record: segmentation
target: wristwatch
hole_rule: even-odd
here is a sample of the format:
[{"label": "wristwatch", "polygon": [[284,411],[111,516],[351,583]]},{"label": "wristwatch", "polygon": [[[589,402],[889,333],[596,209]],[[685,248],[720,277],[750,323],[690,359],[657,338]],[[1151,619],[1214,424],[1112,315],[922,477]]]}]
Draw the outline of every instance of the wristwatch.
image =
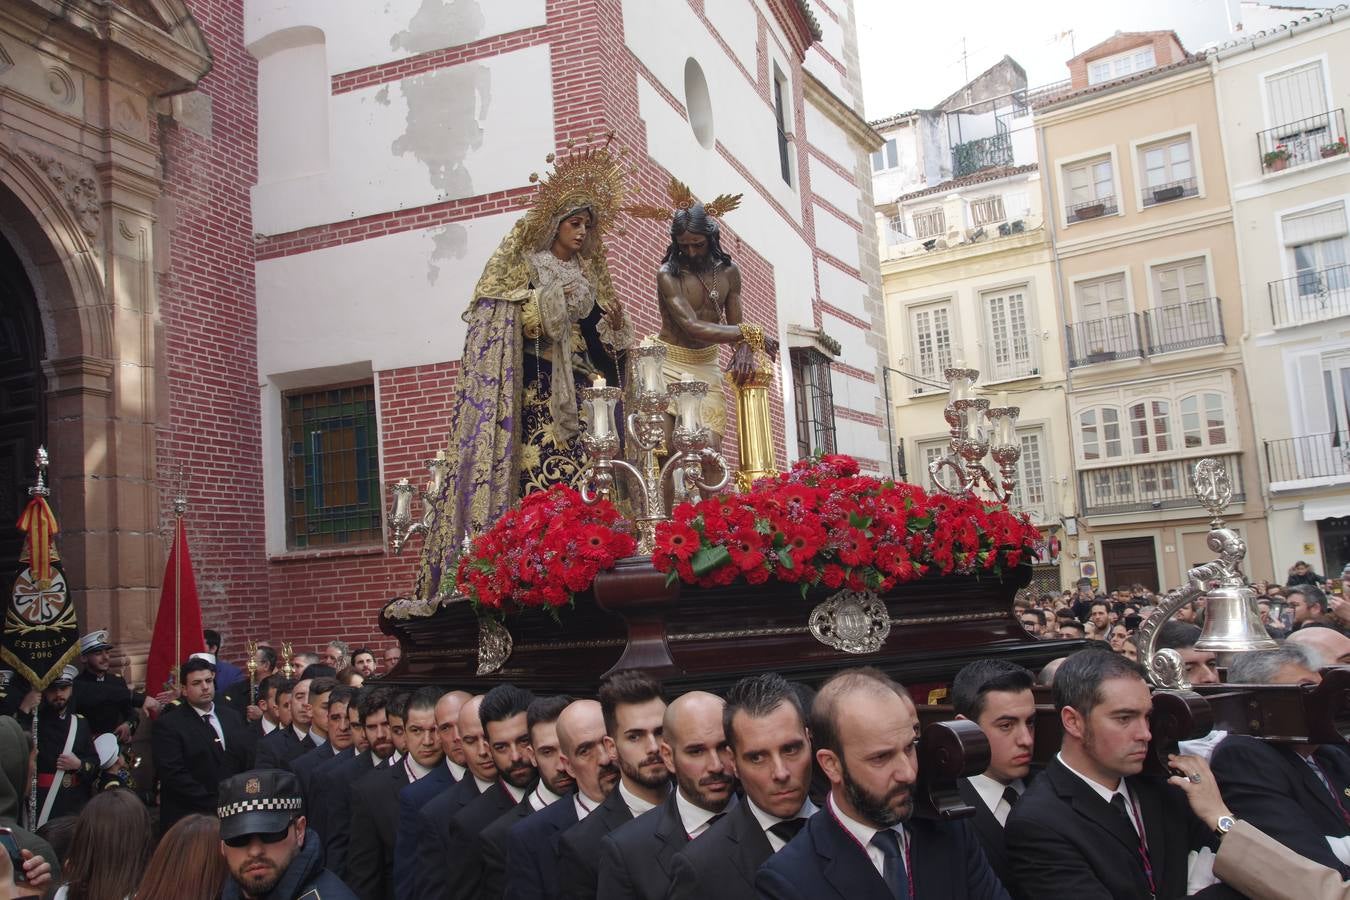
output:
[{"label": "wristwatch", "polygon": [[1223,815],[1218,818],[1216,824],[1214,831],[1217,837],[1221,838],[1232,830],[1236,823],[1235,818],[1229,815]]}]

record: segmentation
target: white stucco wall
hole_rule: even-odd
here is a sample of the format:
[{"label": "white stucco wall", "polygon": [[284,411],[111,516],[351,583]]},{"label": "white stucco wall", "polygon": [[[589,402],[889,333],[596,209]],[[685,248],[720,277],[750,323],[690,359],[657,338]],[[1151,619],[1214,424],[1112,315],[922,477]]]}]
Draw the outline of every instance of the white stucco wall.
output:
[{"label": "white stucco wall", "polygon": [[758,21],[755,6],[750,0],[719,0],[704,5],[704,14],[723,40],[727,43],[742,66],[753,76],[757,69],[757,55]]},{"label": "white stucco wall", "polygon": [[455,0],[451,2],[429,2],[425,0],[380,0],[374,3],[357,0],[244,0],[244,43],[247,47],[277,31],[304,25],[321,29],[327,38],[329,72],[333,74],[351,71],[449,47],[454,47],[546,23],[545,0]]},{"label": "white stucco wall", "polygon": [[816,243],[818,247],[846,264],[855,268],[860,268],[860,254],[857,231],[833,213],[818,205],[813,205]]},{"label": "white stucco wall", "polygon": [[832,265],[822,263],[818,267],[821,300],[840,310],[865,321],[869,317],[865,304],[868,288],[863,282]]},{"label": "white stucco wall", "polygon": [[[855,184],[845,179],[813,156],[809,161],[809,171],[812,192],[828,202],[855,222],[860,222],[858,211],[859,190]],[[846,161],[851,166],[853,159]]]},{"label": "white stucco wall", "polygon": [[[554,148],[550,47],[540,45],[329,97],[328,165],[322,170],[256,186],[253,191],[254,228],[261,234],[275,234],[315,225],[519,187],[530,172],[544,167],[544,156]],[[260,128],[286,128],[286,124],[268,120]]]}]

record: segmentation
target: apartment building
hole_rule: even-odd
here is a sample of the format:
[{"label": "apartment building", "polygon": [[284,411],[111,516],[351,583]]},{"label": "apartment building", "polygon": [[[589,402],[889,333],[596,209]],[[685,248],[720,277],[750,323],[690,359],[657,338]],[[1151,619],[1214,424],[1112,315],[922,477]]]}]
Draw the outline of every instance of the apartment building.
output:
[{"label": "apartment building", "polygon": [[1218,111],[1215,74],[1205,56],[1188,54],[1173,31],[1119,33],[1069,61],[1070,89],[1033,105],[1046,201],[1045,221],[1052,252],[1063,350],[1070,440],[1064,448],[1073,477],[1073,510],[1064,514],[1067,542],[1079,568],[1110,589],[1139,582],[1155,590],[1180,584],[1188,567],[1213,556],[1204,543],[1210,520],[1191,492],[1190,474],[1200,457],[1219,457],[1232,477],[1232,502],[1226,520],[1248,540],[1248,571],[1267,576],[1272,569],[1258,463],[1262,449],[1253,426],[1253,399],[1244,373],[1242,279]]},{"label": "apartment building", "polygon": [[1346,107],[1350,105],[1350,10],[1343,6],[1259,32],[1215,49],[1207,59],[1215,85],[1238,243],[1238,267],[1246,303],[1241,325],[1241,346],[1250,380],[1250,402],[1239,410],[1262,440],[1253,448],[1262,470],[1274,571],[1280,579],[1293,561],[1306,560],[1318,571],[1336,575],[1350,560],[1350,264],[1347,209],[1350,204],[1350,153],[1346,152]]}]

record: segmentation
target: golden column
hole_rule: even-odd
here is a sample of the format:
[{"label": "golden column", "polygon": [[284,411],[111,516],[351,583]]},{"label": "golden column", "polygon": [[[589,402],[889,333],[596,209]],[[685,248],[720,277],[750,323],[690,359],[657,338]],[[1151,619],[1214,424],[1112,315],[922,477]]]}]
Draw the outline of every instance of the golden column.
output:
[{"label": "golden column", "polygon": [[775,463],[768,390],[773,381],[774,365],[765,350],[762,327],[754,325],[741,325],[744,339],[752,354],[754,363],[752,373],[740,382],[730,372],[725,376],[736,392],[739,469],[737,473],[737,491],[746,492],[757,479],[780,474]]}]

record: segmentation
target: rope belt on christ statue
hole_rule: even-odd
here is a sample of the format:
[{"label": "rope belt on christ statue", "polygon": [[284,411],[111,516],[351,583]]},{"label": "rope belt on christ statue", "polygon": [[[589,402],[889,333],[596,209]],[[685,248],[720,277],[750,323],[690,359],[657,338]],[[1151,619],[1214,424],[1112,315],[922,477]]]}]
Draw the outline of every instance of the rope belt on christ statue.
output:
[{"label": "rope belt on christ statue", "polygon": [[667,348],[666,358],[668,362],[680,365],[704,365],[716,362],[718,355],[718,346],[714,345],[706,348],[696,349],[686,348],[663,341],[658,341]]}]

